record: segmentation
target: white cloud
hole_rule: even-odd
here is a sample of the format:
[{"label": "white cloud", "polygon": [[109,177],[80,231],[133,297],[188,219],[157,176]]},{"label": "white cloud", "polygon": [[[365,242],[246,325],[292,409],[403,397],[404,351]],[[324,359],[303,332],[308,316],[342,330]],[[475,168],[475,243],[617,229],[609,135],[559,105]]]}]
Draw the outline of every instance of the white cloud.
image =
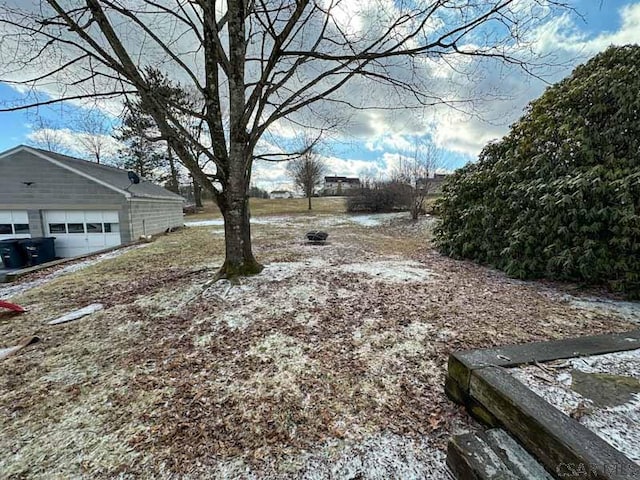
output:
[{"label": "white cloud", "polygon": [[[319,105],[295,118],[320,127],[335,121],[341,125],[340,130],[332,133],[342,141],[351,141],[379,154],[375,160],[328,157],[327,161],[335,174],[377,176],[386,174],[397,153],[410,149],[412,136],[430,136],[439,147],[473,158],[487,142],[506,134],[509,124],[518,118],[527,103],[541,94],[546,85],[521,72],[495,63],[481,62],[468,58],[452,57],[446,60],[433,58],[417,61],[409,68],[401,60],[384,66],[400,79],[415,81],[425,92],[447,101],[484,97],[484,102],[461,106],[461,110],[440,106],[423,109],[397,109],[406,99],[392,88],[363,79],[355,79],[331,99],[362,105],[381,103],[389,108],[374,110],[353,110],[341,102]],[[542,8],[537,14],[542,20],[526,39],[538,52],[553,54],[559,62],[566,62],[565,67],[553,69],[547,80],[553,82],[568,74],[575,65],[609,46],[640,42],[640,1],[620,9],[621,25],[619,29],[589,37],[580,28],[581,24],[567,14],[550,18],[550,9]],[[377,34],[384,25],[384,20],[396,10],[399,4],[392,0],[341,0],[335,10],[334,19],[349,34],[364,37]],[[193,48],[195,37],[178,25],[151,19],[150,15],[139,15],[154,26],[154,31],[164,32],[183,62],[191,67],[200,81],[203,77],[201,51]],[[153,48],[148,38],[121,22],[116,28],[128,28],[126,37],[136,61],[161,67],[177,80],[189,82],[188,76],[158,48]],[[284,164],[257,162],[254,171],[254,182],[277,187],[288,183]],[[40,63],[33,62],[30,69],[9,73],[16,80],[24,80],[28,74],[39,73],[46,67],[55,68],[73,54],[61,49]],[[24,58],[37,50],[38,46],[18,37],[14,46],[9,36],[0,54],[0,64],[10,64],[19,50]],[[270,134],[287,139],[293,139],[303,129],[294,123],[285,121],[274,124]],[[72,81],[86,73],[80,70],[75,74],[42,87],[45,92],[54,96],[62,94],[63,80]],[[65,131],[65,143],[71,151],[82,155],[77,132]],[[447,20],[441,16],[425,26],[424,35],[439,31]],[[292,88],[320,65],[310,62],[291,83]],[[539,2],[519,0],[512,7],[518,11],[539,7]],[[280,148],[268,137],[259,145],[265,152]],[[117,101],[102,102],[104,107],[115,113],[121,104]],[[257,73],[249,67],[247,75],[249,80]],[[299,42],[311,41],[313,34],[306,39],[299,38]],[[468,46],[480,39],[471,37]],[[70,35],[63,28],[60,35]],[[474,113],[481,113],[482,119]]]},{"label": "white cloud", "polygon": [[117,158],[119,148],[123,148],[123,144],[109,135],[94,135],[87,133],[73,131],[67,128],[58,129],[46,128],[34,130],[27,135],[28,140],[35,145],[44,149],[51,148],[54,150],[66,153],[72,156],[76,156],[90,160],[95,161],[95,150],[89,145],[100,145],[100,151],[101,161]]},{"label": "white cloud", "polygon": [[[473,159],[489,141],[500,138],[508,132],[509,125],[519,118],[526,104],[542,94],[546,86],[543,82],[530,78],[523,72],[510,72],[506,77],[502,72],[495,70],[486,72],[483,82],[486,87],[499,85],[504,93],[511,93],[511,98],[501,101],[493,101],[485,106],[484,119],[449,110],[445,111],[439,108],[434,120],[433,137],[437,145],[441,148],[466,155]],[[553,83],[568,75],[574,67],[612,45],[640,44],[640,2],[620,9],[621,26],[617,31],[601,33],[591,38],[587,37],[571,17],[563,15],[548,21],[534,32],[536,48],[544,54],[554,54],[558,62],[565,62],[565,67],[557,69],[546,81]]]}]

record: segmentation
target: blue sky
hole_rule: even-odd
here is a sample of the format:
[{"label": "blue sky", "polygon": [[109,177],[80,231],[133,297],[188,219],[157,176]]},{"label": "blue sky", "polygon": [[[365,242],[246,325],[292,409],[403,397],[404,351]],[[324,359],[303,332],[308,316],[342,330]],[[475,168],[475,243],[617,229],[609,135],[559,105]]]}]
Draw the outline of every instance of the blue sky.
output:
[{"label": "blue sky", "polygon": [[[572,3],[584,18],[573,17],[569,23],[558,21],[558,26],[550,27],[547,35],[541,37],[541,42],[548,42],[547,48],[560,49],[570,65],[563,70],[555,72],[551,80],[555,81],[569,73],[572,67],[613,43],[640,43],[640,1],[606,0],[573,0]],[[527,79],[520,82],[513,82],[513,98],[497,106],[487,105],[489,122],[477,118],[455,117],[445,113],[431,119],[435,126],[430,132],[422,135],[435,141],[443,155],[443,165],[448,169],[456,168],[474,159],[483,144],[506,133],[509,124],[518,118],[527,102],[539,96],[545,87],[544,83]],[[394,157],[404,151],[414,138],[411,134],[398,131],[387,133],[389,125],[380,125],[379,133],[369,138],[360,137],[328,142],[325,154],[329,159],[331,173],[351,175],[382,175],[392,162]],[[34,112],[21,112],[0,113],[0,128],[4,134],[0,138],[0,152],[22,143],[32,143],[28,136],[34,131]],[[282,165],[256,165],[255,182],[271,189],[280,188],[287,182]],[[61,128],[66,126],[59,107],[41,109],[40,114]],[[0,102],[16,99],[21,95],[7,85],[0,83]],[[65,115],[82,113],[78,107],[66,106]]]}]

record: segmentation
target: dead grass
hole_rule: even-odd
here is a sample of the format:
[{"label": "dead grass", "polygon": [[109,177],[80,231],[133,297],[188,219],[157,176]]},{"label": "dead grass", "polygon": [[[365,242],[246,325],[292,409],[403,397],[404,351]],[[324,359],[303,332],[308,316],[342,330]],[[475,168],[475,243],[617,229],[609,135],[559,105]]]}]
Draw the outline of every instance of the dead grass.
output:
[{"label": "dead grass", "polygon": [[[285,199],[264,199],[250,198],[250,205],[251,213],[253,217],[263,216],[299,214],[307,213],[315,215],[320,214],[337,214],[346,212],[346,197],[318,197],[312,199],[312,211],[309,212],[308,207],[307,199],[303,198]],[[221,213],[215,204],[210,202],[205,202],[203,210],[196,214],[191,214],[186,217],[186,221],[195,221],[221,218]]]},{"label": "dead grass", "polygon": [[[449,435],[469,421],[444,395],[442,388],[448,354],[453,350],[626,330],[631,326],[621,318],[572,306],[553,286],[511,281],[498,272],[440,256],[429,247],[430,226],[401,220],[382,227],[369,228],[347,223],[325,224],[330,233],[328,246],[311,246],[302,242],[304,232],[325,218],[298,216],[285,227],[266,223],[254,226],[256,256],[267,265],[263,273],[232,287],[220,285],[193,301],[193,297],[222,260],[222,237],[212,232],[221,227],[190,228],[159,238],[153,244],[56,279],[15,299],[30,309],[24,316],[0,316],[0,348],[26,335],[39,335],[43,341],[0,363],[0,470],[5,478],[168,478],[187,473],[198,478],[444,478],[442,450]],[[43,322],[70,309],[96,302],[106,303],[106,310],[68,324],[48,328]]]}]

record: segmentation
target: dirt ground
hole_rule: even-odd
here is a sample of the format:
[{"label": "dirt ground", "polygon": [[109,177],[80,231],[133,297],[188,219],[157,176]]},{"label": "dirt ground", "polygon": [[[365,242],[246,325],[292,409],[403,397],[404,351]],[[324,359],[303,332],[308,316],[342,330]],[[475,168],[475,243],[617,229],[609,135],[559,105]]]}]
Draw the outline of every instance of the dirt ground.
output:
[{"label": "dirt ground", "polygon": [[[44,271],[23,280],[23,284],[47,277],[24,291],[15,290],[12,299],[30,309],[25,315],[0,314],[0,348],[14,345],[25,336],[36,335],[42,340],[0,363],[0,470],[2,478],[172,478],[445,479],[444,450],[449,435],[473,427],[465,413],[444,396],[443,386],[448,354],[455,350],[637,329],[635,304],[619,309],[594,305],[593,291],[587,302],[576,286],[514,281],[493,270],[440,256],[430,245],[434,219],[427,218],[415,223],[397,215],[350,217],[342,213],[286,214],[269,209],[253,227],[256,257],[267,266],[262,273],[234,285],[224,281],[202,290],[223,260],[222,226],[215,224],[192,227],[156,239],[153,243],[56,276]],[[106,309],[71,323],[48,327],[45,322],[69,311],[99,301]],[[304,232],[318,227],[330,233],[327,246],[305,245]]]}]

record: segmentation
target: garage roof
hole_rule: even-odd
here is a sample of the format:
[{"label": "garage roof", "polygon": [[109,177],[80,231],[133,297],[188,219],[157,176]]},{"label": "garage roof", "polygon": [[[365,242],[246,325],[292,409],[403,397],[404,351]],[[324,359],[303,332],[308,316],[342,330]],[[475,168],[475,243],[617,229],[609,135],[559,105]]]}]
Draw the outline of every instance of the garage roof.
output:
[{"label": "garage roof", "polygon": [[23,149],[55,164],[121,193],[128,197],[170,200],[175,201],[184,201],[184,198],[154,183],[141,179],[140,184],[130,184],[127,170],[96,163],[37,148],[22,145],[2,154],[4,156]]}]

